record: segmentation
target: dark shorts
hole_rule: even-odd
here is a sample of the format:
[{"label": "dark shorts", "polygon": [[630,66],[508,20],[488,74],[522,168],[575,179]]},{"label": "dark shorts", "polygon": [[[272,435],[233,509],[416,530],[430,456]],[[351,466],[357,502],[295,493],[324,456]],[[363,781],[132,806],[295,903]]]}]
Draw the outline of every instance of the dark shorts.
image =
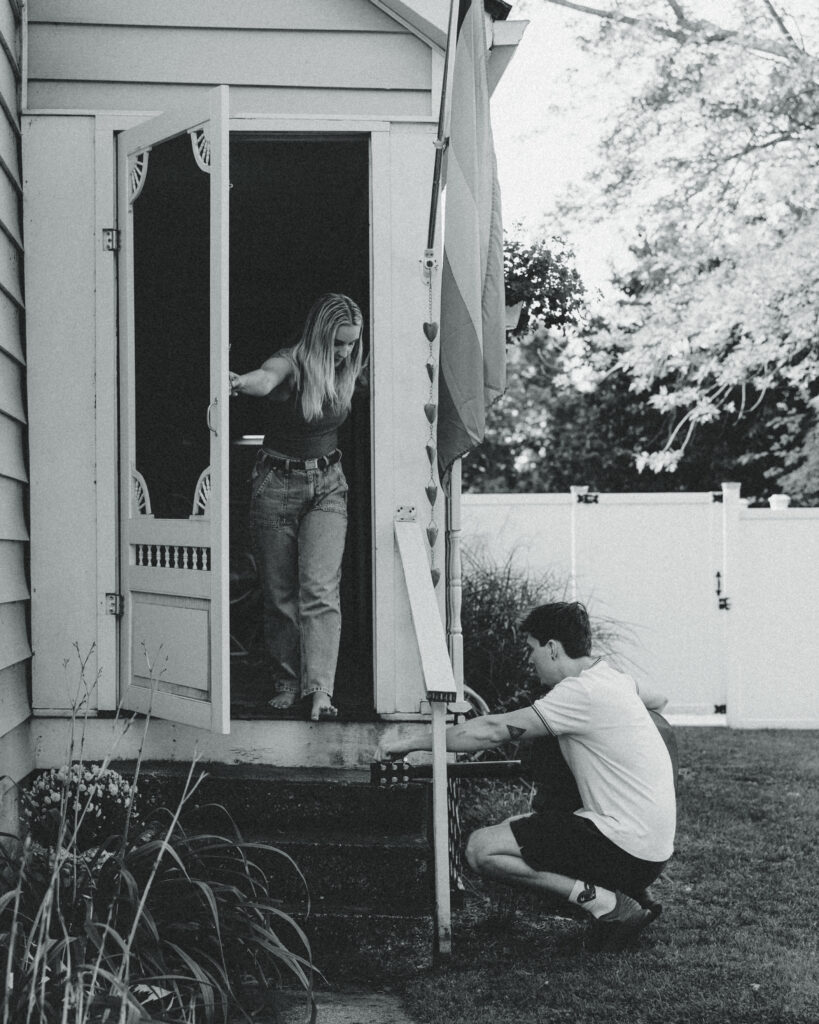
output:
[{"label": "dark shorts", "polygon": [[524,861],[535,870],[552,872],[634,895],[644,889],[659,877],[667,861],[652,862],[633,857],[610,840],[588,819],[565,810],[550,809],[514,819],[509,822]]}]

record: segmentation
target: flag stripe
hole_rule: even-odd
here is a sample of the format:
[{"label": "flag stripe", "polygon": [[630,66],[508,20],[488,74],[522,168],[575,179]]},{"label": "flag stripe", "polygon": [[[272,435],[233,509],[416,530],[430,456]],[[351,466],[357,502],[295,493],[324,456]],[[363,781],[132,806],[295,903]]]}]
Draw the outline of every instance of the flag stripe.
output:
[{"label": "flag stripe", "polygon": [[444,255],[442,272],[438,439],[439,467],[442,471],[484,439],[486,407],[503,392],[505,384],[505,330],[503,275],[503,247],[500,198],[489,114],[483,3],[474,0],[461,3],[461,22],[456,46],[452,82],[451,128],[445,163],[445,190]]}]

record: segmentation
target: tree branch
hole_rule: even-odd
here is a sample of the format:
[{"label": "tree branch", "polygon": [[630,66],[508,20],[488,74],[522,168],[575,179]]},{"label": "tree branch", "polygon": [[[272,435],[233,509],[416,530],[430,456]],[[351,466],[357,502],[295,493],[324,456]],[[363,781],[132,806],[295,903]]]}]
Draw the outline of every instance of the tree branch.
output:
[{"label": "tree branch", "polygon": [[546,2],[600,18],[636,27],[644,28],[656,34],[670,38],[682,43],[687,39],[686,33],[674,30],[645,19],[623,14],[617,11],[607,10],[593,7],[570,0],[546,0]]},{"label": "tree branch", "polygon": [[796,55],[807,56],[806,52],[799,46],[784,26],[786,34],[786,43],[749,36],[740,31],[723,27],[709,21],[700,19],[692,20],[686,18],[681,6],[674,0],[668,0],[678,18],[678,28],[673,29],[647,18],[623,14],[615,10],[607,10],[568,0],[544,0],[549,3],[606,20],[643,29],[657,35],[683,43],[698,36],[708,43],[732,43],[746,49],[775,57],[780,60],[791,61]]},{"label": "tree branch", "polygon": [[688,20],[680,4],[675,0],[667,0],[668,5],[669,5],[674,13],[677,20],[681,25],[686,25]]},{"label": "tree branch", "polygon": [[799,45],[794,37],[787,27],[781,16],[774,6],[772,0],[762,0],[763,4],[768,11],[772,19],[779,29],[784,37],[788,39],[796,46],[802,49]]}]

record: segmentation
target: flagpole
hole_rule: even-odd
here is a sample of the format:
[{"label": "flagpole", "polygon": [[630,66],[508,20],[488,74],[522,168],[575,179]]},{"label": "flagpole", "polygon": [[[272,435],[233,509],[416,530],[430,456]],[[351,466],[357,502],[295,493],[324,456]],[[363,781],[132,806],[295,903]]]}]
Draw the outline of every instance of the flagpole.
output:
[{"label": "flagpole", "polygon": [[[435,894],[435,917],[434,960],[446,960],[451,954],[451,924],[450,887],[452,882],[449,849],[449,811],[445,730],[448,705],[433,701],[431,705],[432,731],[432,797]],[[448,144],[453,76],[460,0],[450,0],[450,9],[437,134],[427,241],[422,267],[429,292],[430,316],[432,312],[432,274],[438,264],[434,251],[444,150]],[[463,682],[455,676],[457,699],[462,702]]]},{"label": "flagpole", "polygon": [[[449,468],[444,486],[446,501],[445,531],[446,569],[445,580],[448,644],[457,694],[455,706],[464,705],[463,644],[461,620],[462,592],[461,527],[461,472],[462,460],[458,457]],[[450,134],[454,62],[455,58],[460,0],[450,0],[450,8],[437,134],[425,264],[429,274],[435,265],[434,249],[444,151],[448,146]]]},{"label": "flagpole", "polygon": [[459,0],[450,0],[450,9],[439,115],[437,137],[434,144],[436,149],[433,176],[427,243],[428,253],[434,248],[443,157],[448,142],[451,112],[452,78],[456,45],[458,13],[460,5]]}]

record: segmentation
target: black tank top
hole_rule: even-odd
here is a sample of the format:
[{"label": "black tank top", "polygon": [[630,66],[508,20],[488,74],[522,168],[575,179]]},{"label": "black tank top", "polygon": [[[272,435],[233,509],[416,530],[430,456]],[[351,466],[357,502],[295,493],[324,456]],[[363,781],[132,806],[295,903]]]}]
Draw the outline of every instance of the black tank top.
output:
[{"label": "black tank top", "polygon": [[[266,430],[263,443],[264,448],[297,459],[311,459],[330,454],[338,445],[338,429],[348,417],[348,411],[334,412],[328,403],[319,418],[309,421],[304,418],[301,406],[301,393],[293,385],[293,379],[289,378],[267,395],[266,410]],[[293,362],[289,350],[277,353]]]}]

